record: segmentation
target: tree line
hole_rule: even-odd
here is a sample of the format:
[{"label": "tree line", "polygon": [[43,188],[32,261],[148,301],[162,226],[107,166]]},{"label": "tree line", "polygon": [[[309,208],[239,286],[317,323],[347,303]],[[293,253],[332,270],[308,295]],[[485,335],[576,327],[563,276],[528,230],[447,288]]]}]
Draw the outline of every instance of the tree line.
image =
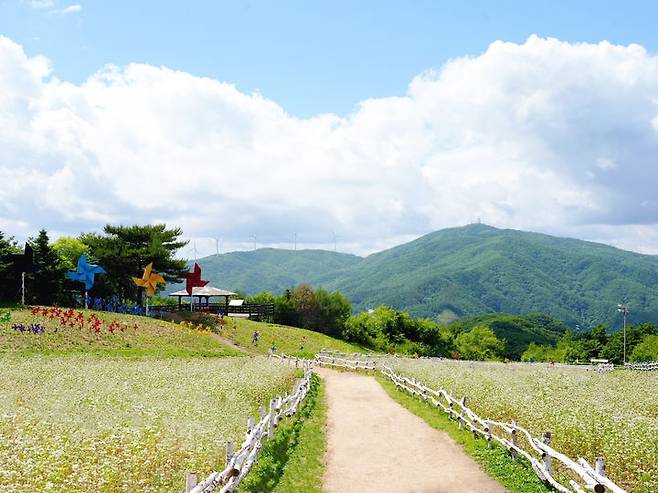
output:
[{"label": "tree line", "polygon": [[[606,327],[598,326],[588,331],[576,333],[554,318],[544,314],[531,314],[524,316],[493,314],[457,320],[449,324],[440,324],[428,318],[414,318],[407,312],[384,306],[353,315],[351,302],[339,292],[330,292],[304,283],[277,295],[267,292],[245,297],[249,303],[271,303],[275,306],[271,322],[314,330],[376,351],[482,360],[520,359],[526,361],[588,362],[592,358],[606,359],[619,364],[623,359],[623,334],[619,332],[609,333]],[[140,277],[145,265],[153,261],[157,271],[170,283],[180,282],[187,270],[187,261],[175,258],[176,252],[188,243],[181,240],[182,230],[161,225],[105,226],[101,233],[83,233],[76,237],[61,237],[51,243],[47,230],[41,230],[37,236],[28,240],[34,252],[34,266],[26,276],[26,303],[31,304],[73,306],[82,293],[82,287],[66,278],[66,272],[75,269],[79,255],[87,255],[90,262],[101,265],[108,273],[97,277],[91,296],[106,298],[112,297],[137,305],[142,302],[143,291],[133,283],[132,277]],[[23,251],[14,240],[0,231],[0,302],[14,303],[20,299],[20,278],[12,267],[11,255]],[[627,328],[627,356],[630,361],[658,360],[658,328],[652,324],[641,324]]]},{"label": "tree line", "polygon": [[[606,327],[600,326],[588,331],[576,333],[554,317],[539,312],[526,315],[492,314],[461,319],[448,324],[441,324],[428,318],[414,318],[408,313],[384,305],[353,315],[350,301],[338,292],[328,292],[322,288],[314,289],[309,284],[301,284],[278,295],[267,292],[245,297],[249,303],[272,303],[275,310],[270,322],[313,330],[360,345],[373,351],[475,360],[506,360],[572,362],[589,362],[591,358],[604,358],[618,364],[623,361],[623,335],[621,331],[609,333]],[[652,323],[627,327],[627,353],[630,361],[658,361],[658,330]],[[556,344],[540,344],[547,339],[555,340]]]},{"label": "tree line", "polygon": [[[604,325],[600,325],[589,330],[577,333],[571,330],[565,332],[555,345],[544,345],[531,342],[528,348],[522,355],[522,361],[551,361],[569,363],[579,363],[588,362],[592,359],[606,359],[615,364],[623,364],[624,356],[624,337],[623,330],[609,333]],[[650,361],[658,361],[658,327],[651,323],[644,323],[626,327],[626,351],[627,361],[635,362]]]},{"label": "tree line", "polygon": [[[43,229],[28,241],[34,252],[33,268],[25,275],[26,303],[31,304],[72,306],[82,292],[80,285],[68,279],[65,272],[75,270],[80,255],[87,255],[90,263],[101,265],[107,271],[106,275],[97,276],[91,295],[103,298],[114,297],[132,303],[141,303],[142,289],[134,284],[132,277],[140,277],[146,264],[154,261],[155,269],[169,282],[180,282],[187,270],[187,261],[175,258],[175,253],[188,242],[180,240],[183,231],[179,228],[167,228],[165,224],[141,226],[105,226],[101,233],[83,233],[76,237],[61,237],[51,243],[47,230]],[[12,266],[11,255],[21,253],[22,249],[13,238],[0,231],[0,302],[13,303],[20,299],[21,285],[20,275]]]},{"label": "tree line", "polygon": [[446,356],[471,359],[501,359],[504,352],[504,344],[489,327],[481,326],[465,331],[443,326],[431,320],[422,318],[413,318],[408,312],[396,310],[384,305],[358,314],[352,314],[351,302],[339,292],[329,292],[321,288],[315,289],[307,284],[301,284],[278,295],[268,292],[264,292],[245,298],[248,303],[270,303],[274,305],[274,311],[270,321],[279,324],[304,328],[321,332],[333,337],[357,344],[371,350],[383,352],[393,352],[423,356]]}]

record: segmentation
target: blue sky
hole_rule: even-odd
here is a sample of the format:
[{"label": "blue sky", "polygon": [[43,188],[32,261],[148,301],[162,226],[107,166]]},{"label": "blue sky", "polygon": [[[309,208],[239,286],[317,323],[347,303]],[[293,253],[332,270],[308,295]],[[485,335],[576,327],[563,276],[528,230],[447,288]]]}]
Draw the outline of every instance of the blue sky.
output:
[{"label": "blue sky", "polygon": [[215,252],[215,238],[222,238],[223,250],[252,249],[254,235],[259,246],[290,247],[296,233],[300,247],[333,249],[335,234],[339,250],[363,254],[389,247],[441,228],[458,226],[479,220],[492,225],[600,241],[644,253],[658,253],[658,42],[655,32],[658,9],[653,2],[482,2],[345,2],[205,2],[45,0],[0,0],[0,182],[12,185],[0,188],[0,229],[22,241],[44,227],[54,236],[98,230],[106,223],[164,222],[182,227],[202,255]]},{"label": "blue sky", "polygon": [[[44,7],[48,0],[32,0],[0,0],[0,32],[22,45],[29,55],[42,54],[52,60],[58,78],[79,83],[105,64],[124,65],[135,62],[168,67],[236,84],[243,93],[258,91],[282,105],[285,110],[299,117],[325,112],[347,114],[363,99],[404,94],[411,78],[426,70],[440,67],[448,58],[480,54],[495,39],[522,43],[532,34],[575,42],[598,42],[605,39],[615,44],[639,43],[652,52],[658,48],[655,32],[658,10],[657,2],[555,1],[351,1],[188,1],[113,1],[53,0],[53,5]],[[55,12],[71,5],[80,5],[80,11],[66,15]]]}]

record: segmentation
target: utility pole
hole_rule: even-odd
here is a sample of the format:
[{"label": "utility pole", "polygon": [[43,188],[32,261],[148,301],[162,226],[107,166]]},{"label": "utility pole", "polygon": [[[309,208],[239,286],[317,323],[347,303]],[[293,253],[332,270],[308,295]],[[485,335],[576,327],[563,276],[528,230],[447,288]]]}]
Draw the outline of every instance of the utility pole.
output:
[{"label": "utility pole", "polygon": [[216,255],[219,255],[220,253],[220,241],[221,239],[217,237],[215,237],[216,249]]},{"label": "utility pole", "polygon": [[617,311],[621,313],[623,317],[623,360],[624,366],[626,363],[626,333],[627,317],[629,314],[629,309],[627,304],[623,303],[624,304],[618,304]]},{"label": "utility pole", "polygon": [[192,251],[193,249],[195,264],[197,260],[197,253],[196,242],[194,239],[193,244],[193,246]]},{"label": "utility pole", "polygon": [[257,248],[257,236],[255,235],[252,236],[254,244],[253,250],[255,251]]}]

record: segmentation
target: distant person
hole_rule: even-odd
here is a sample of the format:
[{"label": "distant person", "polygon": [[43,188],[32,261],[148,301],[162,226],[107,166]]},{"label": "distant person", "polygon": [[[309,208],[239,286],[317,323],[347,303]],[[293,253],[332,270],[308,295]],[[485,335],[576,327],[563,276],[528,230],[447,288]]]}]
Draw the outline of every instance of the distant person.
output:
[{"label": "distant person", "polygon": [[270,348],[270,354],[272,354],[273,355],[276,351],[276,347],[274,342],[272,342],[272,344]]},{"label": "distant person", "polygon": [[300,343],[300,351],[303,351],[307,338],[306,336],[303,336]]},{"label": "distant person", "polygon": [[258,345],[260,335],[259,331],[255,330],[252,336],[252,341],[253,345]]}]

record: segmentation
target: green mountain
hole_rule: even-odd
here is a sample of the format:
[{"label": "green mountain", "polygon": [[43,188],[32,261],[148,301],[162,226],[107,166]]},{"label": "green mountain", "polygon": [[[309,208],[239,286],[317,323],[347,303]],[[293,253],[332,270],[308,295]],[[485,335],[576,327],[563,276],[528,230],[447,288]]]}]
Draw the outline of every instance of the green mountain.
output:
[{"label": "green mountain", "polygon": [[204,269],[204,277],[217,286],[254,293],[263,290],[279,292],[300,282],[306,282],[332,290],[339,290],[349,298],[357,311],[383,304],[410,311],[412,315],[447,321],[459,317],[501,312],[516,314],[545,312],[572,326],[590,327],[599,323],[619,326],[620,318],[616,310],[616,304],[626,300],[631,310],[630,321],[658,321],[658,257],[628,252],[602,244],[474,224],[464,227],[447,229],[426,235],[411,242],[362,258],[356,256],[316,250],[294,251],[266,249],[207,257],[199,262]]},{"label": "green mountain", "polygon": [[382,304],[405,308],[417,316],[439,317],[453,313],[458,316],[498,312],[521,314],[536,312],[547,313],[572,326],[579,325],[584,328],[600,323],[619,325],[620,319],[616,311],[617,304],[625,300],[631,307],[631,320],[658,322],[658,257],[624,251],[610,246],[579,240],[473,224],[465,227],[447,229],[426,235],[409,243],[369,256],[327,287],[340,290],[351,299],[357,309]]},{"label": "green mountain", "polygon": [[[319,250],[287,250],[264,248],[252,251],[234,252],[202,258],[198,262],[202,269],[202,278],[208,280],[214,286],[234,291],[238,290],[251,294],[263,291],[279,293],[302,282],[317,285],[328,284],[363,259],[355,255]],[[184,288],[181,284],[167,287],[168,292]]]}]

